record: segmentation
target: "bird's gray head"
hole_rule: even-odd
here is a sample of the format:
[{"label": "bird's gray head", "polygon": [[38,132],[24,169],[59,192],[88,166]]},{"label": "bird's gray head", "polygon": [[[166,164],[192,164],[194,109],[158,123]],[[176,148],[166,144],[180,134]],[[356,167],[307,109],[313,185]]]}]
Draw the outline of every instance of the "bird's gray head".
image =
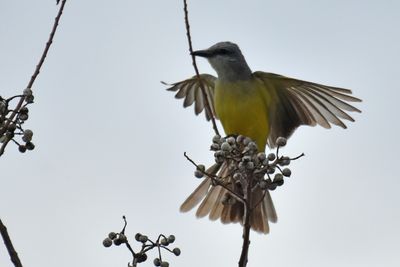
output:
[{"label": "bird's gray head", "polygon": [[214,68],[217,73],[220,80],[232,81],[249,79],[251,76],[251,71],[246,62],[244,57],[241,52],[239,48],[236,44],[229,42],[220,42],[216,44],[205,50],[194,51],[193,55],[207,58],[212,67]]}]

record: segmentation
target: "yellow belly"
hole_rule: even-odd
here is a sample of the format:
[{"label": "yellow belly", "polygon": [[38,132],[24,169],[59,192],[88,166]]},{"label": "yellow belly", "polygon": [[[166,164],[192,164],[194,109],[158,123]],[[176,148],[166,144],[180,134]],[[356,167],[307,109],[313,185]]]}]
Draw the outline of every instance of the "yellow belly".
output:
[{"label": "yellow belly", "polygon": [[214,103],[216,113],[220,120],[227,135],[231,134],[248,136],[255,141],[260,151],[264,152],[269,132],[269,125],[268,114],[269,98],[264,87],[263,83],[255,79],[247,81],[225,82],[217,81],[215,87]]}]

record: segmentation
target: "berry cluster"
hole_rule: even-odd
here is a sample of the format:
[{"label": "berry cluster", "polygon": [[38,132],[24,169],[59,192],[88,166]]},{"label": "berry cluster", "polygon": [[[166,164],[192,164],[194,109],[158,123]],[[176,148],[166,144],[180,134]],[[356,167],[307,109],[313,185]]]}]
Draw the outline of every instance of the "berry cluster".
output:
[{"label": "berry cluster", "polygon": [[[0,157],[4,151],[5,147],[9,141],[13,141],[17,145],[20,152],[23,153],[28,150],[32,150],[36,147],[32,142],[33,133],[32,130],[26,129],[23,128],[23,124],[28,120],[29,116],[29,110],[27,106],[33,103],[34,97],[31,89],[28,88],[24,90],[23,95],[17,95],[7,99],[5,99],[0,96],[0,142],[1,144]],[[23,103],[19,108],[19,104],[13,109],[9,108],[11,101],[16,99],[20,99],[23,98]],[[22,141],[18,142],[16,139],[16,136],[21,136]]]},{"label": "berry cluster", "polygon": [[136,267],[138,263],[144,262],[148,259],[147,252],[155,248],[159,249],[158,250],[158,257],[154,258],[153,262],[155,266],[165,267],[169,267],[169,262],[162,260],[161,252],[161,248],[170,252],[177,256],[181,255],[181,250],[177,247],[171,249],[167,247],[175,241],[175,236],[173,235],[166,236],[162,234],[159,235],[156,241],[153,241],[148,238],[149,237],[138,232],[135,236],[136,241],[142,244],[141,248],[139,252],[134,252],[130,244],[129,244],[127,236],[125,234],[125,230],[127,223],[124,215],[125,226],[120,233],[110,232],[107,237],[103,241],[103,247],[111,247],[112,245],[119,246],[122,244],[126,244],[133,256],[133,262],[127,266]]},{"label": "berry cluster", "polygon": [[[241,135],[237,136],[232,136],[222,137],[216,134],[212,140],[211,150],[214,151],[215,162],[218,164],[226,163],[229,169],[229,174],[233,179],[234,183],[249,183],[253,188],[257,186],[264,190],[274,190],[279,186],[284,185],[284,177],[291,177],[291,170],[287,166],[294,160],[304,155],[304,154],[292,159],[286,156],[279,156],[279,148],[286,146],[287,139],[282,137],[277,138],[276,143],[277,148],[275,153],[269,153],[268,155],[263,152],[259,152],[256,143],[249,138]],[[206,176],[212,177],[213,176],[207,173],[204,165],[198,164],[194,174],[198,178]],[[250,182],[248,177],[251,177]],[[213,177],[220,178],[222,177]]]}]

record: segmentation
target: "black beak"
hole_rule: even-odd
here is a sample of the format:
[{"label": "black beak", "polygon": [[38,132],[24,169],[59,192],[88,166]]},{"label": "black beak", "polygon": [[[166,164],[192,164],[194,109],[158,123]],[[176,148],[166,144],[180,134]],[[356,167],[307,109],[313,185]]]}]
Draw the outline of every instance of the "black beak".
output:
[{"label": "black beak", "polygon": [[206,58],[208,58],[214,55],[208,50],[198,50],[196,51],[195,51],[191,54],[194,56],[198,56]]}]

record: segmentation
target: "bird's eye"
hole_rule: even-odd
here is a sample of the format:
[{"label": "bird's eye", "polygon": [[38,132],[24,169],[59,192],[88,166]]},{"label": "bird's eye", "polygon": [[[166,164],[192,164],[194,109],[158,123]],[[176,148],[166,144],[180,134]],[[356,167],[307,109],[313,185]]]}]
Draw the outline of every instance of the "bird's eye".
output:
[{"label": "bird's eye", "polygon": [[218,50],[218,54],[223,55],[231,54],[230,53],[230,51],[224,48],[222,48]]}]

